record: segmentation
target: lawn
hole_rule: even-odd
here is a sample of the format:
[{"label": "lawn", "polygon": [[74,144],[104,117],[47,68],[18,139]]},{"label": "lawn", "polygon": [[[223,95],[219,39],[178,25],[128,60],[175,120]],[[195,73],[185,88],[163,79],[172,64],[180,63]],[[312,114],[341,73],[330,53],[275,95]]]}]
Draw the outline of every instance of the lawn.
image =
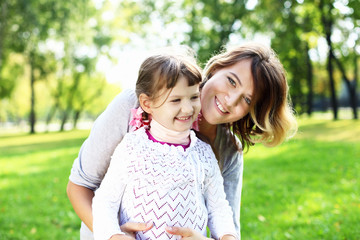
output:
[{"label": "lawn", "polygon": [[[260,145],[251,148],[245,156],[245,165],[242,201],[241,223],[243,240],[262,239],[360,239],[360,126],[359,121],[345,120],[336,121],[313,119],[299,119],[300,128],[296,138],[276,148],[269,149]],[[0,239],[78,239],[80,223],[66,196],[66,186],[72,163],[82,143],[90,131],[72,131],[61,133],[43,133],[35,135],[22,134],[0,135]]]},{"label": "lawn", "polygon": [[296,138],[276,148],[270,149],[260,145],[252,148],[245,156],[244,179],[242,197],[241,223],[243,240],[254,239],[343,239],[360,239],[360,121],[346,120],[337,121],[300,119],[300,128]]},{"label": "lawn", "polygon": [[77,154],[79,148],[90,131],[71,131],[73,132],[40,134],[30,136],[29,134],[0,136],[0,239],[4,240],[11,239],[60,239],[64,240],[73,239],[79,239],[78,233],[80,225],[78,218],[73,211],[66,194],[66,187],[72,163]]}]

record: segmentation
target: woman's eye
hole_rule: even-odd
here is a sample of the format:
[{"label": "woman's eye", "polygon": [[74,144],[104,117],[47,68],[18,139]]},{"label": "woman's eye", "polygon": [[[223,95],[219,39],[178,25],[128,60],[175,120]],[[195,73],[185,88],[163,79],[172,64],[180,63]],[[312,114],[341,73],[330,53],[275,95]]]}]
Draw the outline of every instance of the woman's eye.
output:
[{"label": "woman's eye", "polygon": [[236,86],[236,83],[232,78],[228,77],[227,78],[229,82],[232,86]]},{"label": "woman's eye", "polygon": [[245,102],[249,105],[251,104],[251,99],[247,98],[249,97],[244,97]]}]

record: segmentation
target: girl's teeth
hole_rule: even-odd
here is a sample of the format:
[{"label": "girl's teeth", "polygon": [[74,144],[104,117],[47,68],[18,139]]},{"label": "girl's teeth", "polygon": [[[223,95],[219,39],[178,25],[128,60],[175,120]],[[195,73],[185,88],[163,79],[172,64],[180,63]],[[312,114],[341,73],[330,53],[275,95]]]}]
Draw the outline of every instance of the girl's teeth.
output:
[{"label": "girl's teeth", "polygon": [[188,117],[180,117],[177,119],[182,120],[186,120],[190,118]]}]

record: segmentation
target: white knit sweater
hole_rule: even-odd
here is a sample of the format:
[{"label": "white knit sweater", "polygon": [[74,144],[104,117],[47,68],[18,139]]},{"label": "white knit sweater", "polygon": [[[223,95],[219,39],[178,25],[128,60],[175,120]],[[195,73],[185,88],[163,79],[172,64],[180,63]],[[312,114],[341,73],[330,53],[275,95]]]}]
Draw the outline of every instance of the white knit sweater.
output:
[{"label": "white knit sweater", "polygon": [[186,150],[181,146],[171,146],[149,140],[144,127],[134,132],[126,134],[123,140],[117,147],[114,153],[108,170],[93,200],[93,227],[95,240],[109,239],[113,235],[121,232],[119,225],[128,222],[153,222],[154,226],[150,231],[136,233],[136,239],[180,239],[180,237],[166,233],[165,226],[171,226],[188,227],[202,233],[205,237],[207,224],[213,237],[218,239],[224,235],[229,234],[236,236],[236,232],[232,217],[232,211],[225,197],[222,177],[215,157],[210,146],[195,137],[195,132],[190,132],[191,144]]}]

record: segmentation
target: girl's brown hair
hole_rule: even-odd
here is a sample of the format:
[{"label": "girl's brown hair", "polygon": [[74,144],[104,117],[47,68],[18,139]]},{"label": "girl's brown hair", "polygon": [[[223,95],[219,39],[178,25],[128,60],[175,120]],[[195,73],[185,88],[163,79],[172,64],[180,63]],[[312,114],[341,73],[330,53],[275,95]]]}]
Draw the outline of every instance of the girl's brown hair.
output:
[{"label": "girl's brown hair", "polygon": [[[181,53],[172,48],[168,47],[145,59],[141,65],[139,71],[135,91],[138,98],[142,92],[143,93],[153,100],[160,96],[164,87],[167,89],[172,89],[176,84],[180,77],[184,77],[187,79],[189,86],[192,86],[198,84],[202,81],[202,73],[200,67],[197,65],[195,57],[191,53],[190,48],[187,48]],[[148,119],[148,115],[144,111],[143,116],[144,120]]]},{"label": "girl's brown hair", "polygon": [[245,59],[251,59],[251,68],[254,84],[254,92],[251,103],[249,114],[235,122],[228,124],[229,129],[238,136],[244,148],[248,147],[256,143],[260,142],[267,146],[275,146],[280,144],[288,137],[292,136],[297,131],[297,126],[294,114],[290,103],[289,88],[287,83],[285,71],[276,54],[272,49],[260,44],[253,43],[249,43],[228,50],[212,57],[205,67],[205,77],[201,87],[203,87],[207,80],[211,78],[216,70],[233,65]]},{"label": "girl's brown hair", "polygon": [[187,55],[183,55],[168,53],[160,53],[151,56],[144,60],[144,61],[140,67],[138,77],[136,84],[136,93],[138,97],[142,92],[148,96],[152,99],[158,97],[160,90],[165,87],[168,89],[170,89],[174,87],[180,77],[185,77],[188,81],[189,87],[200,83],[202,79],[201,70],[198,66],[196,62],[195,58]]}]

